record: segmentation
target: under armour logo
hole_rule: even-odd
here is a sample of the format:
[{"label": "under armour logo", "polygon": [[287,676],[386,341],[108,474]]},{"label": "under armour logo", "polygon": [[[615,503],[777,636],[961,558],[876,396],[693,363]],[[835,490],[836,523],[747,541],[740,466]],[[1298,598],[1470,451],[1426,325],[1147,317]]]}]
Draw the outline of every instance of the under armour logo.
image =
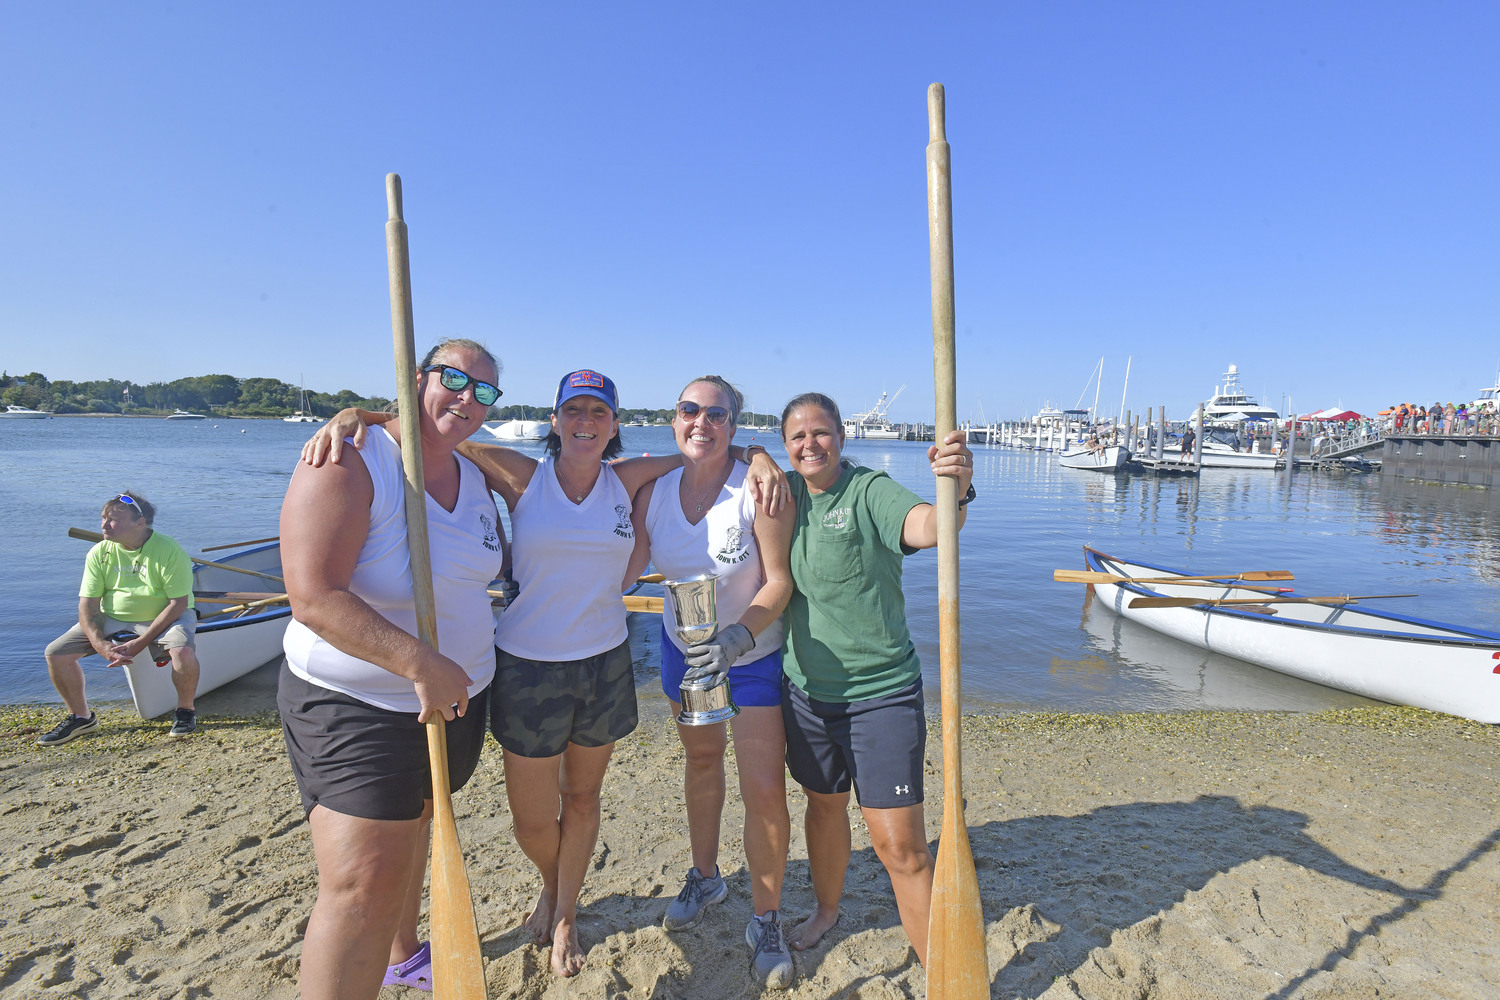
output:
[{"label": "under armour logo", "polygon": [[897,795],[906,795],[910,793],[910,785],[895,785],[895,791]]}]

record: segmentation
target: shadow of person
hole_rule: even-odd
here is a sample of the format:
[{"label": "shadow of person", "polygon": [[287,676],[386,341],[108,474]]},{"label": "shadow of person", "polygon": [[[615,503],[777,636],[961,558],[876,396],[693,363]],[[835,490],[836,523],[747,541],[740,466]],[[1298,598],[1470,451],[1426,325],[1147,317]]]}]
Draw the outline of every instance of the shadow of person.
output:
[{"label": "shadow of person", "polygon": [[1393,895],[1406,902],[1431,897],[1431,887],[1407,887],[1344,861],[1307,834],[1308,817],[1300,812],[1264,806],[1245,806],[1230,796],[1203,796],[1191,801],[1106,806],[1078,816],[1038,816],[988,823],[969,831],[990,933],[994,996],[1035,998],[1052,986],[1056,977],[1077,971],[1096,948],[1108,948],[1117,932],[1157,917],[1218,876],[1248,863],[1276,858],[1368,891]]}]

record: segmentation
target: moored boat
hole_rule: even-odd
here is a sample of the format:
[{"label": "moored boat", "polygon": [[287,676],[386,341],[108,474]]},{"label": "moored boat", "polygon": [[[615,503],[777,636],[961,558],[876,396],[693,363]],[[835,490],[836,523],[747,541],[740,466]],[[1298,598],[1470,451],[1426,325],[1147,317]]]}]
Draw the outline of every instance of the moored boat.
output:
[{"label": "moored boat", "polygon": [[1279,415],[1274,408],[1261,405],[1252,397],[1248,395],[1239,383],[1237,364],[1230,364],[1223,376],[1225,382],[1216,388],[1210,399],[1204,402],[1204,422],[1209,425],[1233,426],[1242,420],[1275,420]]},{"label": "moored boat", "polygon": [[173,413],[169,414],[165,419],[170,420],[201,420],[206,419],[206,415],[193,413],[179,409],[174,409]]},{"label": "moored boat", "polygon": [[6,418],[29,419],[44,419],[53,416],[48,411],[36,410],[13,404],[8,404],[0,417]]},{"label": "moored boat", "polygon": [[1082,469],[1100,472],[1116,472],[1124,470],[1132,458],[1130,450],[1120,445],[1110,445],[1091,450],[1085,445],[1073,445],[1075,450],[1065,451],[1058,455],[1059,465],[1065,468]]},{"label": "moored boat", "polygon": [[534,441],[545,440],[551,429],[550,421],[536,420],[512,419],[494,425],[486,424],[485,429],[498,439],[506,441]]},{"label": "moored boat", "polygon": [[[259,592],[265,592],[263,599],[278,595],[285,589],[282,583],[201,563],[194,568],[194,594],[236,593],[237,604],[197,602],[196,652],[200,663],[199,696],[233,681],[268,662],[282,656],[282,638],[292,615],[287,602],[238,610],[242,605],[252,603]],[[144,718],[154,718],[173,710],[178,703],[170,668],[157,666],[144,653],[124,668],[137,711]],[[238,550],[214,562],[281,577],[279,542]]]},{"label": "moored boat", "polygon": [[1117,559],[1085,547],[1086,566],[1090,570],[1129,578],[1132,582],[1095,584],[1096,600],[1109,610],[1184,642],[1295,677],[1377,700],[1442,712],[1486,723],[1500,723],[1500,634],[1347,604],[1293,603],[1222,605],[1200,603],[1185,607],[1131,608],[1132,599],[1143,597],[1195,598],[1202,602],[1233,599],[1297,598],[1295,592],[1268,594],[1233,585],[1227,573],[1222,588],[1171,583],[1180,572],[1147,563]]}]

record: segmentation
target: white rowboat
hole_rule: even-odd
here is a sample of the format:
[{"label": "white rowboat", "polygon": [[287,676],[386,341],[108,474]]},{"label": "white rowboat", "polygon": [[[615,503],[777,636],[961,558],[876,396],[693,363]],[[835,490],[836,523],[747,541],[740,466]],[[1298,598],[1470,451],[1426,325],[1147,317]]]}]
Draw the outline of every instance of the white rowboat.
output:
[{"label": "white rowboat", "polygon": [[1078,450],[1062,452],[1058,458],[1059,465],[1065,468],[1080,469],[1102,472],[1116,472],[1124,470],[1131,459],[1131,452],[1123,446],[1117,445],[1106,446],[1096,451],[1090,451],[1086,446],[1074,445]]},{"label": "white rowboat", "polygon": [[1136,597],[1194,597],[1205,601],[1267,597],[1227,582],[1222,589],[1170,583],[1180,572],[1144,563],[1124,561],[1085,547],[1086,569],[1149,582],[1095,584],[1095,598],[1111,611],[1182,641],[1295,677],[1380,701],[1417,707],[1489,723],[1500,723],[1500,634],[1344,604],[1201,605],[1173,608],[1130,608]]},{"label": "white rowboat", "polygon": [[[226,606],[198,603],[199,620],[196,631],[196,652],[200,663],[199,696],[220,687],[281,656],[283,635],[292,616],[289,605],[282,603],[248,611],[239,616]],[[136,709],[143,718],[154,718],[173,710],[178,705],[170,667],[157,667],[144,652],[125,668]],[[284,590],[274,582],[212,566],[194,566],[194,592]],[[273,575],[281,576],[279,542],[237,551],[215,561]]]}]

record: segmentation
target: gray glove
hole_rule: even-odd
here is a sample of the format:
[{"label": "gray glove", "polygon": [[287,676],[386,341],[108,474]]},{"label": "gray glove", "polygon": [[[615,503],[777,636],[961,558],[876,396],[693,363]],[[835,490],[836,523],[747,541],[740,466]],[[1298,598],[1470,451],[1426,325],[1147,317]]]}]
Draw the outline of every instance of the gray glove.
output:
[{"label": "gray glove", "polygon": [[683,677],[684,683],[709,680],[708,688],[716,687],[726,682],[728,672],[736,660],[754,647],[755,639],[744,625],[735,623],[720,630],[707,642],[690,647],[685,654],[685,662],[690,668]]},{"label": "gray glove", "polygon": [[498,581],[498,585],[495,589],[500,591],[501,607],[508,607],[519,595],[519,584],[507,573],[502,580]]}]

